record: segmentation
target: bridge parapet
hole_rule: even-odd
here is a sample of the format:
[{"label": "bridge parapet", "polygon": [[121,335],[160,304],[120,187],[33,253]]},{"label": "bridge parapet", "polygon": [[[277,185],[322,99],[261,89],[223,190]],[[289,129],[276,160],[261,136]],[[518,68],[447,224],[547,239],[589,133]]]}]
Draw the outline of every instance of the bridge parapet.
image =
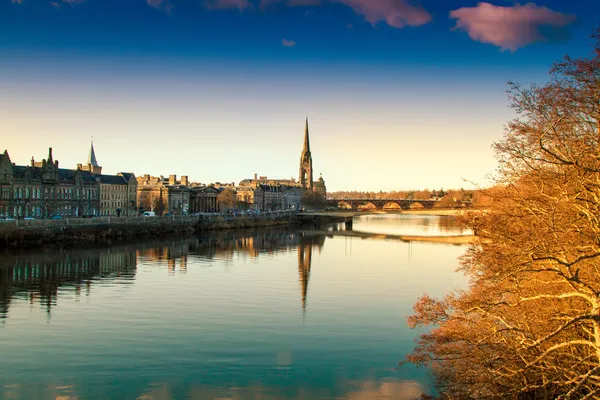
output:
[{"label": "bridge parapet", "polygon": [[375,210],[392,209],[404,209],[419,208],[432,209],[437,201],[438,200],[399,199],[334,199],[330,200],[329,199],[330,205],[348,209],[357,210],[360,208]]}]

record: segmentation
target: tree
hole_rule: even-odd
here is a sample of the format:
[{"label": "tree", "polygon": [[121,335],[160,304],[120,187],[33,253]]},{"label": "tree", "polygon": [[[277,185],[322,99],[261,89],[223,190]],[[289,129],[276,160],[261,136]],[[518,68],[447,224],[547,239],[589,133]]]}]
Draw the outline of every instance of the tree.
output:
[{"label": "tree", "polygon": [[236,194],[232,188],[226,187],[217,197],[217,202],[220,206],[221,209],[227,210],[231,209],[235,206],[236,200]]},{"label": "tree", "polygon": [[166,208],[166,205],[161,195],[152,198],[152,209],[156,214],[157,215],[163,215]]},{"label": "tree", "polygon": [[139,209],[147,210],[151,210],[152,208],[152,200],[148,191],[141,191],[138,198],[138,205]]},{"label": "tree", "polygon": [[409,326],[437,325],[434,329],[419,338],[416,349],[405,361],[431,365],[443,398],[480,399],[600,399],[600,29],[595,34],[594,56],[589,59],[573,59],[567,56],[551,69],[551,80],[547,84],[525,88],[509,82],[509,97],[518,117],[508,124],[505,137],[494,145],[500,166],[494,190],[486,194],[491,199],[486,213],[464,215],[464,219],[479,235],[479,242],[470,248],[461,260],[461,267],[471,278],[468,290],[454,293],[439,301],[424,295],[414,306],[415,314],[409,318]]},{"label": "tree", "polygon": [[311,191],[304,191],[302,198],[302,204],[311,208],[322,208],[326,206],[327,202],[325,198],[318,193]]}]

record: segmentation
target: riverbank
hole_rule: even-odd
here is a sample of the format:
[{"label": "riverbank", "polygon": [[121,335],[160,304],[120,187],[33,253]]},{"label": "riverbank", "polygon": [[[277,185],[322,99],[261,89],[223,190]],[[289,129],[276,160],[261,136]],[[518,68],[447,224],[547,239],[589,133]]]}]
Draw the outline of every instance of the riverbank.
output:
[{"label": "riverbank", "polygon": [[9,221],[0,223],[0,248],[36,247],[48,244],[69,245],[92,244],[110,244],[114,241],[124,241],[149,238],[180,237],[210,231],[278,226],[295,224],[299,222],[294,212],[269,212],[258,215],[246,216],[220,215],[149,217],[125,217],[69,218],[54,220],[23,220]]}]

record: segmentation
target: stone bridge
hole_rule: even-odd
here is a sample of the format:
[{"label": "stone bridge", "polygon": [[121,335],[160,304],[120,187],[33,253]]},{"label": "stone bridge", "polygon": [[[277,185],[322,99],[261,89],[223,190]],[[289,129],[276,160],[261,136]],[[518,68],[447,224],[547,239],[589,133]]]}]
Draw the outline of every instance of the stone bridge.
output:
[{"label": "stone bridge", "polygon": [[329,205],[343,209],[347,209],[356,210],[360,209],[369,210],[385,210],[418,209],[423,208],[428,209],[432,209],[437,200],[395,199],[330,199],[328,201]]}]

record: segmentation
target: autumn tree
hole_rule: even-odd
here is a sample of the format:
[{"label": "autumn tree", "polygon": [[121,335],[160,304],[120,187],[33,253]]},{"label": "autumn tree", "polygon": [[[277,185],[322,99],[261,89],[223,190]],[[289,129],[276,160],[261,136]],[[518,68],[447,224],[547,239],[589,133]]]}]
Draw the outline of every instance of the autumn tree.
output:
[{"label": "autumn tree", "polygon": [[151,208],[156,214],[157,215],[163,215],[166,209],[166,205],[162,197],[163,196],[155,196],[153,197],[152,198],[151,204]]},{"label": "autumn tree", "polygon": [[438,300],[425,296],[415,304],[415,314],[408,319],[411,326],[433,325],[434,329],[420,337],[416,348],[406,361],[430,365],[443,398],[470,399],[600,399],[600,31],[596,31],[593,57],[586,60],[566,57],[551,69],[551,80],[543,85],[526,87],[509,83],[509,98],[518,116],[508,124],[504,138],[494,145],[500,165],[495,189],[489,195],[487,213],[465,215],[464,220],[478,232],[479,240],[461,259],[461,266],[470,278],[469,288]]},{"label": "autumn tree", "polygon": [[222,210],[226,210],[233,209],[236,203],[236,193],[231,187],[227,187],[219,193],[216,200]]}]

